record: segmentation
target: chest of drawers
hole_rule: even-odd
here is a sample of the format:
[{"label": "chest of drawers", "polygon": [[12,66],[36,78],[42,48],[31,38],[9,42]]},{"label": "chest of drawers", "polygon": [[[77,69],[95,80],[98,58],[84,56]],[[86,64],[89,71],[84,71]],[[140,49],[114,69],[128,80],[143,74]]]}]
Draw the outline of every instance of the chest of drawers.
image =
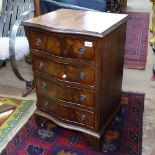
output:
[{"label": "chest of drawers", "polygon": [[126,24],[128,17],[127,15],[96,12],[64,9],[61,9],[24,22],[25,30],[29,41],[31,53],[32,62],[37,98],[37,111],[36,113],[50,119],[55,123],[66,128],[79,131],[85,135],[86,137],[96,149],[101,149],[101,140],[111,121],[118,111],[120,107],[121,88],[123,71],[124,49],[126,30]]}]

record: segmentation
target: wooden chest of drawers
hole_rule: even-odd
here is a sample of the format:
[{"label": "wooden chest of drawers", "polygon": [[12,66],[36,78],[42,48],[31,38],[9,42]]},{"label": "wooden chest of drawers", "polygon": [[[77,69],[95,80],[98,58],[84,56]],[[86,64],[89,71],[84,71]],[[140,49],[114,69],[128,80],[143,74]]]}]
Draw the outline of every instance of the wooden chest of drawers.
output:
[{"label": "wooden chest of drawers", "polygon": [[97,150],[101,147],[101,140],[109,124],[118,111],[120,107],[121,87],[123,70],[124,50],[126,30],[126,24],[128,17],[127,15],[96,12],[75,10],[61,9],[24,22],[26,32],[30,45],[36,91],[38,100],[37,105],[37,111],[36,113],[50,119],[57,124],[66,128],[81,131],[88,139]]}]

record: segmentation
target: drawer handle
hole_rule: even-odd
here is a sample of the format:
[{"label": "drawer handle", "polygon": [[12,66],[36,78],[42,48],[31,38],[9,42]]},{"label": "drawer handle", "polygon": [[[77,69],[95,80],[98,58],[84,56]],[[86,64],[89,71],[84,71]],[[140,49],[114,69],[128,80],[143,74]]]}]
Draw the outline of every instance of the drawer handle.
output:
[{"label": "drawer handle", "polygon": [[80,117],[80,120],[84,121],[85,119],[86,121],[86,115],[82,114]]},{"label": "drawer handle", "polygon": [[63,74],[62,78],[64,79],[68,76],[66,74]]},{"label": "drawer handle", "polygon": [[44,101],[44,106],[47,107],[49,103],[46,101]]},{"label": "drawer handle", "polygon": [[84,72],[80,72],[80,79],[84,79],[86,75],[86,73]]},{"label": "drawer handle", "polygon": [[41,83],[41,88],[46,88],[47,86],[48,85],[44,82]]},{"label": "drawer handle", "polygon": [[36,45],[38,46],[42,44],[42,43],[41,39],[36,39]]},{"label": "drawer handle", "polygon": [[44,69],[44,65],[45,66],[43,62],[39,62],[39,67],[40,69]]},{"label": "drawer handle", "polygon": [[80,95],[80,101],[82,101],[83,102],[86,98],[86,96],[84,95]]},{"label": "drawer handle", "polygon": [[86,48],[82,47],[80,48],[79,49],[79,53],[81,54],[85,54],[86,52]]}]

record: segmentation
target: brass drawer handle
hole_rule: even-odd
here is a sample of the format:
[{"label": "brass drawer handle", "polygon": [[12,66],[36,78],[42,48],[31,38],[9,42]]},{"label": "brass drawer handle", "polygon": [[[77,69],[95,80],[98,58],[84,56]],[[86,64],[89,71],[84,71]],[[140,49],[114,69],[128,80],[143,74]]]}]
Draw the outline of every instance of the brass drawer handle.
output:
[{"label": "brass drawer handle", "polygon": [[80,101],[83,102],[86,98],[86,96],[84,95],[80,95]]},{"label": "brass drawer handle", "polygon": [[62,77],[64,79],[68,76],[65,74],[63,74]]},{"label": "brass drawer handle", "polygon": [[47,84],[44,82],[41,83],[41,88],[43,88],[43,89],[47,87]]},{"label": "brass drawer handle", "polygon": [[38,46],[42,44],[42,43],[41,39],[37,38],[36,41],[36,45]]},{"label": "brass drawer handle", "polygon": [[39,67],[40,69],[44,69],[45,64],[43,62],[39,62]]},{"label": "brass drawer handle", "polygon": [[84,72],[80,72],[80,79],[84,79],[86,75],[86,73]]},{"label": "brass drawer handle", "polygon": [[46,101],[44,101],[44,106],[47,107],[49,103]]},{"label": "brass drawer handle", "polygon": [[82,47],[80,48],[79,49],[79,53],[81,54],[85,54],[86,52],[86,48]]},{"label": "brass drawer handle", "polygon": [[80,117],[80,120],[84,121],[85,119],[86,121],[86,115],[82,114]]}]

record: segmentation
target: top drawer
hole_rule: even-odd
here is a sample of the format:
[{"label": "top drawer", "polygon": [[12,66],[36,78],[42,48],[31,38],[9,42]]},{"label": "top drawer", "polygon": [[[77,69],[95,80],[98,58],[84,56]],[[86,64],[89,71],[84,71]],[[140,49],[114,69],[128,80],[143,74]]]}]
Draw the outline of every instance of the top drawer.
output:
[{"label": "top drawer", "polygon": [[30,44],[30,48],[33,49],[39,50],[50,53],[54,55],[59,56],[61,55],[61,50],[60,46],[61,48],[60,40],[59,38],[52,36],[47,35],[49,34],[38,32],[31,31],[29,32]]},{"label": "top drawer", "polygon": [[64,42],[64,49],[65,57],[74,58],[82,60],[94,61],[95,56],[94,47],[95,43],[92,41],[91,41],[80,39],[66,38]]},{"label": "top drawer", "polygon": [[53,55],[68,58],[79,59],[81,60],[94,61],[95,55],[94,49],[95,45],[95,42],[93,41],[81,39],[70,38],[66,38],[66,36],[62,37],[59,37],[51,34],[51,35],[45,33],[33,31],[30,31],[29,34],[30,41],[30,45],[31,49],[34,49],[43,51]]}]

